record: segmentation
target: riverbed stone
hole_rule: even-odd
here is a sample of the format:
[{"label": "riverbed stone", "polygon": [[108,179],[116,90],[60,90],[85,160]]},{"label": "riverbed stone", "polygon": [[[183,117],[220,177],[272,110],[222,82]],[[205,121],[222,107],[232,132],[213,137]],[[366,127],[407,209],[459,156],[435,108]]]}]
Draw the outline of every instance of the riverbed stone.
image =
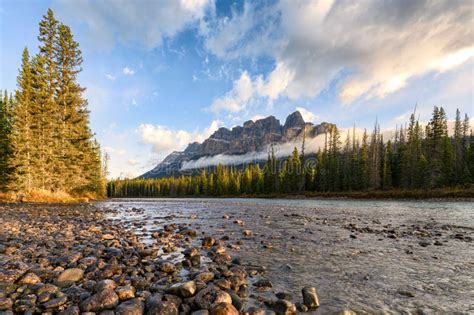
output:
[{"label": "riverbed stone", "polygon": [[144,313],[145,309],[144,302],[142,301],[138,298],[134,298],[126,301],[119,304],[115,310],[115,314],[118,315],[141,315]]},{"label": "riverbed stone", "polygon": [[213,307],[210,313],[212,315],[239,315],[239,311],[231,304],[225,303],[219,303]]},{"label": "riverbed stone", "polygon": [[160,270],[164,272],[170,274],[168,273],[173,273],[175,270],[175,265],[169,262],[165,262],[160,265]]},{"label": "riverbed stone", "polygon": [[63,305],[67,302],[68,298],[65,294],[64,296],[55,298],[56,299],[52,299],[43,304],[43,307],[47,309],[52,308],[57,308]]},{"label": "riverbed stone", "polygon": [[211,285],[203,289],[196,294],[195,301],[196,305],[202,309],[211,309],[215,305],[221,303],[225,303],[232,304],[232,299],[230,295],[226,292],[222,290],[215,286]]},{"label": "riverbed stone", "polygon": [[119,302],[119,298],[117,294],[111,289],[106,288],[88,298],[80,304],[81,310],[86,312],[91,311],[95,312],[115,308]]},{"label": "riverbed stone", "polygon": [[41,281],[40,277],[38,277],[35,273],[29,272],[28,271],[18,282],[19,284],[26,285],[32,285],[40,283]]},{"label": "riverbed stone", "polygon": [[277,300],[277,301],[273,303],[273,308],[277,315],[295,315],[297,311],[296,306],[291,302],[287,300]]},{"label": "riverbed stone", "polygon": [[115,291],[119,297],[120,300],[122,301],[132,299],[135,297],[135,288],[132,286],[120,286],[115,289]]},{"label": "riverbed stone", "polygon": [[59,287],[63,287],[68,286],[74,283],[79,281],[83,278],[84,274],[84,270],[77,268],[71,268],[65,270],[60,274],[56,280],[56,282]]},{"label": "riverbed stone", "polygon": [[302,289],[303,303],[303,304],[307,306],[308,308],[313,309],[319,307],[320,305],[319,299],[317,293],[316,288],[312,287],[305,287]]},{"label": "riverbed stone", "polygon": [[171,286],[168,290],[169,293],[177,295],[183,298],[188,298],[194,295],[196,291],[196,285],[195,281],[187,281],[189,282],[178,283]]},{"label": "riverbed stone", "polygon": [[146,314],[149,315],[178,315],[179,311],[177,305],[171,301],[163,301],[162,298],[161,294],[154,294],[147,299],[145,304],[146,308]]}]

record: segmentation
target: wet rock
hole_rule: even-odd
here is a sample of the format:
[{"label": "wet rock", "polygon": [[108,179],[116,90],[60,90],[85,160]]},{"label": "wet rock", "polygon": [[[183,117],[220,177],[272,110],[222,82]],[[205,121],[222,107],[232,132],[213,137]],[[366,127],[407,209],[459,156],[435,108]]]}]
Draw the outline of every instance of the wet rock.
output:
[{"label": "wet rock", "polygon": [[296,307],[292,302],[285,300],[278,300],[273,304],[273,308],[277,315],[292,315],[296,314]]},{"label": "wet rock", "polygon": [[195,278],[195,280],[197,280],[201,281],[205,283],[207,283],[214,279],[214,273],[210,272],[205,272],[198,274]]},{"label": "wet rock", "polygon": [[117,286],[116,282],[113,280],[109,279],[105,279],[98,282],[94,285],[94,291],[97,292],[101,291],[105,289],[109,289],[114,290]]},{"label": "wet rock", "polygon": [[254,234],[253,231],[249,230],[245,230],[242,232],[243,236],[247,237],[251,237],[255,235]]},{"label": "wet rock", "polygon": [[272,284],[269,280],[265,279],[261,279],[259,280],[253,284],[257,289],[259,291],[267,291],[271,289],[272,288]]},{"label": "wet rock", "polygon": [[238,219],[234,220],[234,223],[240,226],[244,226],[244,222],[242,220]]},{"label": "wet rock", "polygon": [[57,308],[63,305],[67,302],[68,299],[66,295],[64,295],[64,296],[53,299],[50,300],[43,304],[43,307],[47,309],[50,308]]},{"label": "wet rock", "polygon": [[198,292],[195,298],[195,302],[198,307],[202,309],[211,309],[215,305],[221,303],[225,303],[232,304],[232,299],[230,295],[226,292],[221,290],[217,287],[212,285],[205,288]]},{"label": "wet rock", "polygon": [[0,311],[2,311],[11,310],[13,305],[13,301],[9,298],[4,297],[0,297]]},{"label": "wet rock", "polygon": [[64,311],[63,311],[58,314],[61,315],[78,315],[80,314],[80,310],[78,306],[75,305],[67,307]]},{"label": "wet rock", "polygon": [[232,304],[236,309],[238,311],[242,311],[244,306],[244,302],[241,299],[235,292],[231,291],[229,291],[229,295],[230,295],[232,300]]},{"label": "wet rock", "polygon": [[86,312],[91,311],[95,312],[115,308],[119,302],[119,298],[117,294],[111,289],[105,289],[88,298],[82,302],[80,307],[82,311]]},{"label": "wet rock", "polygon": [[276,292],[276,297],[279,299],[292,300],[292,295],[290,293],[284,292],[278,292],[277,294]]},{"label": "wet rock", "polygon": [[64,287],[69,286],[74,283],[81,280],[82,279],[84,275],[84,271],[82,269],[76,268],[71,268],[63,271],[56,280],[57,285],[60,287]]},{"label": "wet rock", "polygon": [[226,220],[230,219],[230,218],[229,214],[225,214],[221,217]]},{"label": "wet rock", "polygon": [[19,284],[26,285],[33,285],[41,282],[41,279],[35,274],[31,272],[29,272],[21,278],[18,282]]},{"label": "wet rock", "polygon": [[120,286],[115,289],[115,291],[121,301],[132,299],[135,297],[135,288],[132,286]]},{"label": "wet rock", "polygon": [[111,234],[103,234],[102,236],[102,240],[112,240],[116,238]]},{"label": "wet rock", "polygon": [[162,301],[162,298],[160,294],[154,294],[147,299],[146,304],[146,314],[149,315],[178,315],[178,309],[177,305],[170,301]]},{"label": "wet rock", "polygon": [[45,284],[37,289],[36,292],[37,295],[42,295],[40,294],[46,293],[50,294],[57,293],[59,290],[60,289],[56,286],[52,284]]},{"label": "wet rock", "polygon": [[173,273],[175,270],[175,265],[169,262],[165,262],[160,265],[160,270],[164,272],[170,274],[168,273]]},{"label": "wet rock", "polygon": [[426,247],[432,244],[431,243],[431,242],[427,240],[422,240],[424,241],[420,241],[418,244],[422,247]]},{"label": "wet rock", "polygon": [[342,310],[342,311],[337,314],[340,315],[356,315],[356,312],[355,312],[351,310]]},{"label": "wet rock", "polygon": [[398,290],[397,293],[403,296],[410,297],[415,297],[415,293],[411,291],[407,290]]},{"label": "wet rock", "polygon": [[117,307],[115,310],[115,314],[118,315],[141,315],[144,313],[145,307],[143,301],[137,298],[136,298],[123,302],[119,305]]},{"label": "wet rock", "polygon": [[317,293],[316,288],[312,287],[305,287],[302,289],[303,303],[303,304],[307,306],[308,308],[313,309],[319,307],[320,303],[319,304],[319,299]]},{"label": "wet rock", "polygon": [[219,303],[213,307],[210,313],[212,315],[239,315],[239,311],[231,304],[225,303]]},{"label": "wet rock", "polygon": [[209,311],[207,310],[199,310],[192,312],[191,315],[209,315]]},{"label": "wet rock", "polygon": [[192,296],[195,294],[196,290],[196,283],[193,281],[188,281],[188,282],[173,284],[168,290],[169,293],[177,295],[183,298],[187,298]]},{"label": "wet rock", "polygon": [[245,314],[252,315],[264,315],[268,314],[265,310],[261,309],[262,308],[250,307],[245,313]]},{"label": "wet rock", "polygon": [[204,237],[202,241],[202,246],[205,247],[209,248],[213,246],[216,242],[214,238],[210,236],[206,236],[208,237]]}]

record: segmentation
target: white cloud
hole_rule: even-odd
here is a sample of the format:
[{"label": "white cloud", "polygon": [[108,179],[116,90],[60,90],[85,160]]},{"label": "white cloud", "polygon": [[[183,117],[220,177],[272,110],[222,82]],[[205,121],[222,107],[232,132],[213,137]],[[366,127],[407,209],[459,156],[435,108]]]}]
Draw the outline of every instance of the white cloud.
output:
[{"label": "white cloud", "polygon": [[310,111],[303,107],[296,107],[296,110],[300,112],[305,122],[310,122],[314,123],[317,120],[319,120],[319,116],[318,116]]},{"label": "white cloud", "polygon": [[207,27],[206,48],[219,57],[232,58],[270,56],[275,60],[276,66],[268,76],[266,85],[257,77],[258,94],[273,100],[282,95],[294,99],[316,96],[334,80],[340,80],[337,86],[339,99],[346,104],[360,98],[382,98],[403,88],[412,79],[431,72],[444,72],[463,64],[474,56],[472,19],[473,9],[470,1],[357,1],[341,0],[315,1],[281,0],[270,8],[247,4],[242,12],[234,12],[231,17]]},{"label": "white cloud", "polygon": [[233,88],[223,97],[215,99],[211,105],[210,110],[214,112],[218,112],[224,110],[228,111],[233,113],[242,111],[247,106],[248,102],[252,96],[253,92],[253,84],[251,79],[248,73],[244,71],[238,80],[234,81]]},{"label": "white cloud", "polygon": [[182,150],[190,143],[195,141],[202,142],[223,124],[219,120],[213,120],[210,126],[201,131],[198,130],[191,132],[183,130],[174,130],[166,126],[146,124],[141,124],[137,129],[143,143],[152,145],[153,152],[161,154],[166,154],[172,152],[170,151]]},{"label": "white cloud", "polygon": [[106,78],[112,81],[116,79],[116,77],[111,74],[106,74]]},{"label": "white cloud", "polygon": [[260,96],[268,97],[270,100],[274,100],[280,96],[287,88],[294,76],[294,75],[283,63],[279,63],[273,71],[269,75],[266,81],[263,80],[262,76],[258,76],[256,83],[257,91]]},{"label": "white cloud", "polygon": [[137,45],[149,49],[160,46],[164,37],[172,37],[189,25],[202,19],[209,8],[213,8],[214,4],[212,0],[172,0],[150,1],[112,0],[93,1],[79,0],[59,0],[59,17],[66,17],[87,25],[88,29],[87,37],[96,49],[110,50],[118,43],[129,45]]},{"label": "white cloud", "polygon": [[128,67],[124,67],[122,71],[124,73],[122,74],[129,75],[134,75],[135,73],[136,72],[132,69]]}]

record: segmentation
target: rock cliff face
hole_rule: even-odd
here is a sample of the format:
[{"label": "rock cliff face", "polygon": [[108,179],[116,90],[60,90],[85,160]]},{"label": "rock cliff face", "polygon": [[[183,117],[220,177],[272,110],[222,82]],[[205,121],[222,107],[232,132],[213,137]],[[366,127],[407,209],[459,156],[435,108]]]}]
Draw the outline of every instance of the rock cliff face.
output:
[{"label": "rock cliff face", "polygon": [[288,116],[283,126],[279,123],[281,122],[273,116],[258,120],[245,122],[243,126],[239,126],[229,129],[223,127],[214,132],[211,136],[202,143],[195,142],[188,145],[188,147],[182,152],[175,151],[169,155],[153,169],[140,177],[145,178],[161,177],[178,173],[183,162],[216,155],[220,154],[233,155],[239,155],[251,152],[256,152],[266,150],[267,146],[274,143],[284,143],[301,139],[305,133],[307,138],[312,138],[327,131],[333,125],[325,122],[317,125],[307,122],[305,122],[300,112],[296,111]]}]

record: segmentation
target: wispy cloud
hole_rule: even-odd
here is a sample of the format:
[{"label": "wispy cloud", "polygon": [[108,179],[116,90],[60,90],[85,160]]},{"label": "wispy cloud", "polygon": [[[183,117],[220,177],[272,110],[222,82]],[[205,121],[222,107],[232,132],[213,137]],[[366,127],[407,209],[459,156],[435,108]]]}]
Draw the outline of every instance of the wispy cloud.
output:
[{"label": "wispy cloud", "polygon": [[135,71],[127,66],[122,69],[123,74],[128,75],[134,75],[135,73]]},{"label": "wispy cloud", "polygon": [[195,141],[202,142],[207,138],[222,125],[222,122],[214,119],[208,127],[202,130],[189,131],[183,130],[175,130],[167,126],[147,124],[141,124],[138,128],[138,134],[140,135],[142,143],[148,144],[152,146],[152,151],[159,154],[166,154],[176,150],[182,150],[190,143]]}]

